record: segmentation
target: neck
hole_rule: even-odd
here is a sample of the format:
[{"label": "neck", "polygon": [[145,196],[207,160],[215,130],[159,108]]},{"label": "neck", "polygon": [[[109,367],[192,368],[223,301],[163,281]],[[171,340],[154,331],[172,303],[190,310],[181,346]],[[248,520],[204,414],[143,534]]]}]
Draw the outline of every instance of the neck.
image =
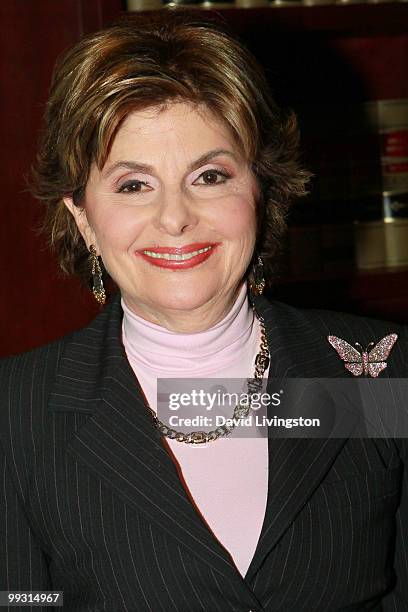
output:
[{"label": "neck", "polygon": [[243,285],[246,283],[241,283],[231,295],[227,296],[218,296],[205,304],[189,310],[167,308],[164,310],[150,307],[149,305],[136,303],[122,294],[122,302],[130,312],[153,324],[158,325],[172,332],[187,333],[201,332],[211,328],[224,318],[228,313],[237,299],[240,292],[244,290]]},{"label": "neck", "polygon": [[201,332],[185,333],[175,332],[141,318],[130,311],[122,299],[124,313],[123,322],[123,344],[132,366],[143,372],[154,372],[155,376],[212,376],[229,367],[234,363],[243,363],[250,364],[259,344],[259,327],[253,324],[254,315],[247,298],[246,287],[243,286],[230,311],[215,325]]}]

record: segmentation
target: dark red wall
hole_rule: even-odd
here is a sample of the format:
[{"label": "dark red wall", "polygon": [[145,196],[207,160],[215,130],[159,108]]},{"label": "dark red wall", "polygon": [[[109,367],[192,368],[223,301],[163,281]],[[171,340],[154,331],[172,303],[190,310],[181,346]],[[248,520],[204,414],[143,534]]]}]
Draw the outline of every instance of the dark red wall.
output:
[{"label": "dark red wall", "polygon": [[0,354],[5,355],[18,352],[46,342],[86,323],[97,310],[87,292],[81,289],[76,281],[64,278],[59,273],[55,260],[46,247],[43,237],[39,236],[37,230],[41,223],[43,210],[29,195],[24,179],[33,161],[40,123],[55,58],[84,34],[98,29],[121,14],[122,0],[1,0],[0,5],[0,102],[1,106],[0,167],[1,192],[0,253],[1,296],[0,303]]}]

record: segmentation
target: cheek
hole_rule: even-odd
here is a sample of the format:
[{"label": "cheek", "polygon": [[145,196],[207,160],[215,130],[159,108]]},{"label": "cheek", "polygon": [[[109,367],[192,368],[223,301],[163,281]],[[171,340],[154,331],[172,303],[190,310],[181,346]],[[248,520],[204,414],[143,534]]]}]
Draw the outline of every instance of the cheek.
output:
[{"label": "cheek", "polygon": [[124,248],[128,248],[139,235],[143,231],[146,221],[143,214],[138,214],[133,207],[111,207],[101,208],[94,210],[94,214],[89,216],[89,218],[101,247],[105,246],[106,249]]},{"label": "cheek", "polygon": [[225,205],[220,207],[215,226],[225,237],[231,240],[255,242],[256,232],[256,209],[254,200],[252,198],[236,196],[225,203]]}]

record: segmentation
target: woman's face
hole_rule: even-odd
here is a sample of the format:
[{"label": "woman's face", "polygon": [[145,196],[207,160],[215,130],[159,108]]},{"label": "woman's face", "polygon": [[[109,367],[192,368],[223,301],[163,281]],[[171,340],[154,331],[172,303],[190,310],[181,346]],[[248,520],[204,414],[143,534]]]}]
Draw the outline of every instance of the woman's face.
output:
[{"label": "woman's face", "polygon": [[184,103],[173,103],[164,110],[150,109],[129,114],[117,133],[107,160],[101,171],[93,164],[86,188],[84,210],[73,206],[71,198],[65,199],[88,246],[94,244],[107,270],[119,287],[126,304],[135,313],[151,321],[178,331],[206,329],[224,316],[234,301],[253,253],[256,233],[256,215],[255,204],[257,187],[248,163],[242,156],[227,127],[215,119],[208,109],[199,109]]}]

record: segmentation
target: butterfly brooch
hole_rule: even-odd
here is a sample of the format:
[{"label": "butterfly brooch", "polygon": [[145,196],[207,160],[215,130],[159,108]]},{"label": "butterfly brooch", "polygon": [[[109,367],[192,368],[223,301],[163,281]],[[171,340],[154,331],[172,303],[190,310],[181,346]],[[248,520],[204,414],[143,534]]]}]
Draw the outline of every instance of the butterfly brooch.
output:
[{"label": "butterfly brooch", "polygon": [[345,363],[345,368],[355,376],[365,376],[378,377],[381,372],[387,367],[386,361],[398,337],[394,332],[384,337],[374,346],[374,342],[370,342],[365,351],[358,342],[353,346],[344,340],[336,336],[331,335],[327,337],[329,342],[337,352],[340,357]]}]

